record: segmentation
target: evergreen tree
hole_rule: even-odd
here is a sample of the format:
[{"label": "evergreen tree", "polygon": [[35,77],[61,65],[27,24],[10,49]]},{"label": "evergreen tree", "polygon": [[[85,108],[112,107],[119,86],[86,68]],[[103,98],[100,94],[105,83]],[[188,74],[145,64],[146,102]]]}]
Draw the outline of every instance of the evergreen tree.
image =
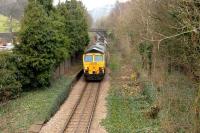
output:
[{"label": "evergreen tree", "polygon": [[43,5],[44,10],[49,14],[50,12],[53,8],[53,0],[36,0],[40,3],[39,4]]},{"label": "evergreen tree", "polygon": [[65,25],[64,20],[65,20],[64,16],[62,16],[59,12],[59,10],[54,10],[56,11],[52,12],[50,18],[51,22],[51,26],[54,32],[55,32],[54,37],[55,41],[54,43],[56,44],[57,48],[55,50],[57,60],[56,64],[58,65],[67,58],[69,57],[69,48],[70,42],[69,37],[65,35]]},{"label": "evergreen tree", "polygon": [[45,11],[41,5],[37,2],[30,0],[27,9],[26,9],[24,18],[22,22],[22,25],[20,33],[21,43],[16,49],[15,51],[18,56],[19,59],[17,63],[18,65],[19,73],[19,77],[23,85],[23,89],[37,88],[44,87],[50,85],[50,79],[53,71],[55,67],[66,55],[64,51],[66,50],[64,45],[66,45],[67,39],[65,38],[59,37],[59,36],[52,26],[53,25],[51,20],[47,15]]},{"label": "evergreen tree", "polygon": [[17,62],[18,74],[18,78],[20,79],[24,89],[41,88],[50,85],[50,79],[55,68],[68,57],[80,51],[83,51],[84,47],[89,43],[89,40],[87,26],[87,20],[86,11],[81,3],[76,1],[77,0],[68,1],[64,4],[58,5],[58,7],[53,9],[52,4],[52,0],[45,1],[43,0],[29,0],[29,3],[22,21],[20,33],[21,44],[15,48],[15,52],[18,58]]},{"label": "evergreen tree", "polygon": [[82,51],[89,42],[88,30],[87,19],[86,11],[84,7],[80,1],[72,0],[71,1],[67,1],[65,4],[65,7],[63,7],[63,12],[62,10],[64,17],[65,15],[65,25],[66,35],[70,37],[71,42],[70,47],[70,53],[73,54],[77,52]]}]

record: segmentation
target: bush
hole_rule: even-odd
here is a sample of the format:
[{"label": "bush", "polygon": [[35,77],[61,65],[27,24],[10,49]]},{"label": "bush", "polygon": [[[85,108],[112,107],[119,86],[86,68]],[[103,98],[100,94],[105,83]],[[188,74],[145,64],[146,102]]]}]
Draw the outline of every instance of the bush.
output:
[{"label": "bush", "polygon": [[13,58],[13,54],[11,53],[7,53],[1,52],[0,55],[0,87],[0,101],[4,101],[9,99],[16,98],[21,90],[21,85],[19,81],[17,81],[15,65],[14,63],[11,63]]}]

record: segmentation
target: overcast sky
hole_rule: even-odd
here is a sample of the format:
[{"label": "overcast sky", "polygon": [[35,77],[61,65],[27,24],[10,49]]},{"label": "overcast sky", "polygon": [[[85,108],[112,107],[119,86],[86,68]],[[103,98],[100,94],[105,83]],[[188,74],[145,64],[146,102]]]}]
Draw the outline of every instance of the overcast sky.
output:
[{"label": "overcast sky", "polygon": [[[91,10],[95,8],[102,7],[106,5],[108,5],[115,4],[117,0],[81,0],[88,10]],[[59,0],[54,0],[54,4],[58,3]],[[128,1],[126,0],[118,0],[121,2]],[[64,1],[66,0],[62,0],[60,1]]]}]

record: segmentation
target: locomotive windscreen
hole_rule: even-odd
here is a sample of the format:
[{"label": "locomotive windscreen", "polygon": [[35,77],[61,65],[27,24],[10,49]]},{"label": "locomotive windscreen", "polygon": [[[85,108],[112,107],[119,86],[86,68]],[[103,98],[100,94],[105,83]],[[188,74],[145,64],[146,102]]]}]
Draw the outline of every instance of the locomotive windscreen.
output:
[{"label": "locomotive windscreen", "polygon": [[95,62],[99,62],[103,61],[103,56],[101,55],[95,55]]},{"label": "locomotive windscreen", "polygon": [[91,55],[85,55],[84,60],[86,62],[93,62],[93,56]]}]

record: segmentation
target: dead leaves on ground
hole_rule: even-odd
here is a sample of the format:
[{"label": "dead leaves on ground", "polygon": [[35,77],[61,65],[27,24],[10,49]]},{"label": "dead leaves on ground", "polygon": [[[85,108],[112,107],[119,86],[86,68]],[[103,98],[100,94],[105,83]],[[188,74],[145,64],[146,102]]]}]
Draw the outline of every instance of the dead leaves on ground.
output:
[{"label": "dead leaves on ground", "polygon": [[128,66],[123,66],[121,69],[121,70],[117,77],[116,75],[115,82],[115,83],[119,85],[120,87],[121,92],[122,96],[138,96],[136,95],[141,94],[143,89],[142,88],[139,82],[138,83],[139,74],[135,71],[134,71],[132,67]]}]

